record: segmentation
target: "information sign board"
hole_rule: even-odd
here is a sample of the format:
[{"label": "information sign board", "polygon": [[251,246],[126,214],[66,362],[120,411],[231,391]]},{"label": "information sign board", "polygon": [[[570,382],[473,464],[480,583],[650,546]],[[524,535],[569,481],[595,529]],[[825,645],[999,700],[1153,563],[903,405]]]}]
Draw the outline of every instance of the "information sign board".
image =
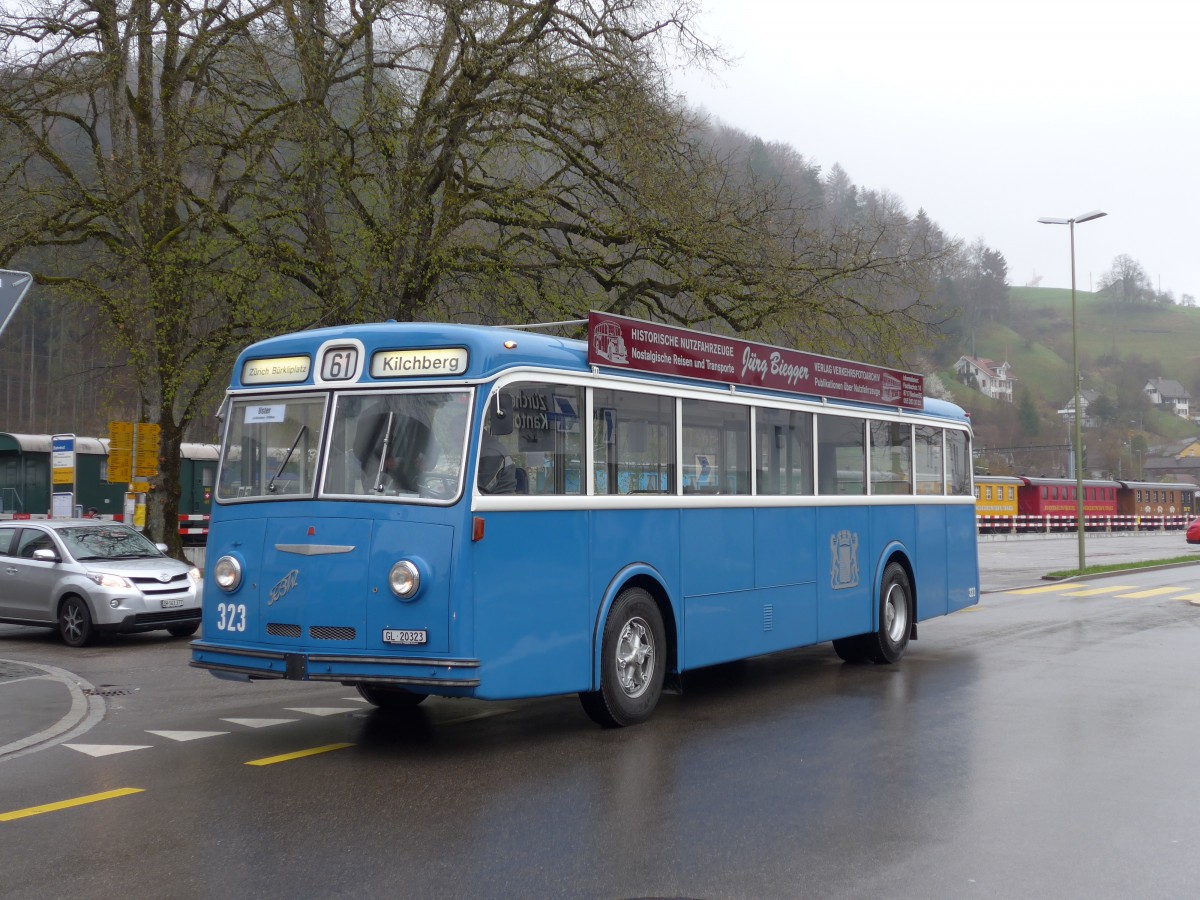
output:
[{"label": "information sign board", "polygon": [[52,484],[73,484],[75,480],[75,434],[60,434],[52,436],[51,463],[51,478]]},{"label": "information sign board", "polygon": [[133,475],[138,478],[152,478],[158,474],[158,466],[161,429],[159,425],[150,423],[137,423],[135,427],[135,456],[133,462]]}]

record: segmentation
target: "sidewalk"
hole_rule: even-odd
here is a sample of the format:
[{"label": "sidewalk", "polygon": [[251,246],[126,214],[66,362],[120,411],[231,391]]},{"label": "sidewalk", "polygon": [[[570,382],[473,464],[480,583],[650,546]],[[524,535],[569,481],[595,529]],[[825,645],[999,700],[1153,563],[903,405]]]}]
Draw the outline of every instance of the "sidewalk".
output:
[{"label": "sidewalk", "polygon": [[0,659],[0,762],[66,736],[91,715],[98,716],[103,714],[103,701],[97,697],[89,697],[86,693],[92,686],[68,672],[52,667]]}]

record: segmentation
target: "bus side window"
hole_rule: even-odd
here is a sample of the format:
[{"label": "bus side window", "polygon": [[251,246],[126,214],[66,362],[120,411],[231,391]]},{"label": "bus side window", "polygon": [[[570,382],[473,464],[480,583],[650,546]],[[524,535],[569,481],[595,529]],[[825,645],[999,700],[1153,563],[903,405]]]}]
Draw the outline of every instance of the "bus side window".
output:
[{"label": "bus side window", "polygon": [[[579,415],[583,407],[583,389],[577,386],[540,382],[517,382],[504,386],[499,403],[494,393],[490,396],[480,443],[477,483],[480,493],[505,493],[551,495],[582,494],[582,431]],[[506,423],[500,422],[504,415],[509,419]]]},{"label": "bus side window", "polygon": [[865,494],[866,468],[865,419],[818,414],[816,428],[818,452],[817,474],[820,494],[860,495]]},{"label": "bus side window", "polygon": [[597,389],[593,396],[593,474],[596,494],[675,493],[675,398],[646,393]]},{"label": "bus side window", "polygon": [[758,495],[811,495],[814,491],[813,480],[812,449],[813,415],[805,412],[761,407],[755,413],[756,446],[758,475],[757,490]]}]

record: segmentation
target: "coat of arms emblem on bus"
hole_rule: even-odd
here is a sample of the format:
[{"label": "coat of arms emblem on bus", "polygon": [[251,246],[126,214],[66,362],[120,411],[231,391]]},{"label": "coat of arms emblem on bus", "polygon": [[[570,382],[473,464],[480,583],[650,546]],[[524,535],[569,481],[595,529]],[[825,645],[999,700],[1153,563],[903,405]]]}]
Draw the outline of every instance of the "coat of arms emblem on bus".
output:
[{"label": "coat of arms emblem on bus", "polygon": [[596,355],[614,364],[624,365],[628,363],[627,351],[621,327],[617,323],[611,322],[601,322],[593,329],[593,349]]},{"label": "coat of arms emblem on bus", "polygon": [[846,530],[842,530],[831,536],[830,542],[832,559],[831,572],[831,585],[834,590],[846,589],[858,586],[859,582],[858,548],[859,540],[858,534]]}]

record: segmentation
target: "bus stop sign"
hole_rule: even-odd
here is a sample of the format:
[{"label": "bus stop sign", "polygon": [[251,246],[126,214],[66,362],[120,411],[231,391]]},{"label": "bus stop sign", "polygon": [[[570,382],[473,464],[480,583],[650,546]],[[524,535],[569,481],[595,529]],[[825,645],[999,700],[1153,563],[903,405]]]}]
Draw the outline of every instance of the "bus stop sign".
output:
[{"label": "bus stop sign", "polygon": [[0,269],[0,334],[2,334],[32,282],[31,273]]}]

